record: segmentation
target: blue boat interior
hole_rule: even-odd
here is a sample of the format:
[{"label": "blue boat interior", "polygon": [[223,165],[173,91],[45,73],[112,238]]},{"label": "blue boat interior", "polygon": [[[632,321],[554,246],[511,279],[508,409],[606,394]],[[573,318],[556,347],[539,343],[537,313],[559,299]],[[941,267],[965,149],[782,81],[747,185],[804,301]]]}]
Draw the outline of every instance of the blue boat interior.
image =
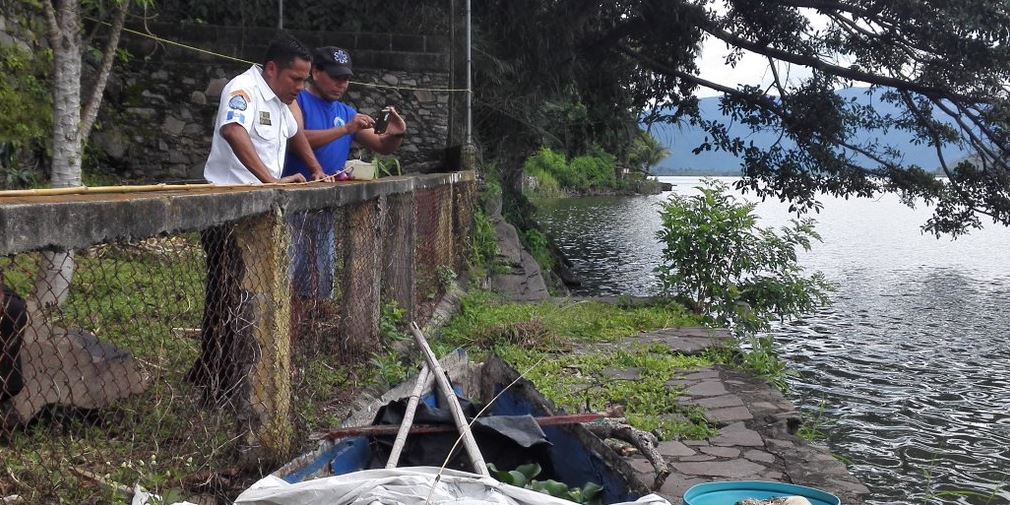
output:
[{"label": "blue boat interior", "polygon": [[[591,481],[603,486],[602,503],[609,503],[634,500],[637,496],[632,495],[624,479],[593,451],[588,449],[569,426],[547,426],[542,429],[552,444],[549,455],[557,479],[571,487],[581,487]],[[326,450],[313,460],[282,478],[289,483],[300,482],[322,472],[331,475],[341,475],[369,468],[373,456],[369,437],[357,436],[337,440]],[[511,390],[505,390],[505,384],[496,384],[495,393],[499,395],[489,410],[490,415],[524,415],[543,416],[548,415],[522,394]],[[426,394],[420,399],[433,408],[439,408],[437,394]],[[463,395],[462,388],[453,386],[458,397]]]}]

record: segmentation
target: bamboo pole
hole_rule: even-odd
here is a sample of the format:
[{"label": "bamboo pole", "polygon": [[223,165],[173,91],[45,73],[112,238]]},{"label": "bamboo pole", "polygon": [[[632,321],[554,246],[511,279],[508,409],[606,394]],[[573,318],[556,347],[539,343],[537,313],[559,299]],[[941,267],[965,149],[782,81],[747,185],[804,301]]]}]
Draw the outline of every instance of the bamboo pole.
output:
[{"label": "bamboo pole", "polygon": [[396,468],[401,453],[412,425],[416,409],[419,402],[420,395],[426,387],[430,374],[427,365],[421,367],[407,406],[405,413],[385,467],[387,469],[391,469]]},{"label": "bamboo pole", "polygon": [[[46,196],[57,196],[85,194],[124,194],[175,191],[186,191],[206,189],[231,189],[235,188],[250,189],[257,189],[267,187],[297,187],[311,184],[328,183],[334,185],[338,183],[327,181],[307,181],[309,182],[289,183],[235,184],[230,185],[216,184],[161,184],[126,186],[86,186],[59,188],[44,188],[20,190],[8,190],[0,191],[0,198],[11,197]],[[349,181],[342,181],[341,184],[345,184]]]},{"label": "bamboo pole", "polygon": [[454,393],[451,385],[445,376],[445,373],[416,323],[412,322],[410,327],[419,347],[422,351],[429,368],[440,388],[446,394],[448,407],[459,430],[465,447],[468,453],[475,472],[489,478],[490,473],[480,452],[457,398]]}]

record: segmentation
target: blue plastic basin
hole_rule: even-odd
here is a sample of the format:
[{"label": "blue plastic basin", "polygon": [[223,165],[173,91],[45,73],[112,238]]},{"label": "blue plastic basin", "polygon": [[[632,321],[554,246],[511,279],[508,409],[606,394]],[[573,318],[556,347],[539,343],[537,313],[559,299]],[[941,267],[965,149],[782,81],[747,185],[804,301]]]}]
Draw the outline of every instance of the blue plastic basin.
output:
[{"label": "blue plastic basin", "polygon": [[725,481],[723,482],[712,482],[695,485],[686,491],[683,497],[683,505],[734,505],[739,501],[749,498],[766,500],[770,498],[788,496],[801,496],[810,501],[812,505],[841,505],[840,499],[831,494],[809,487],[777,482],[757,481]]}]

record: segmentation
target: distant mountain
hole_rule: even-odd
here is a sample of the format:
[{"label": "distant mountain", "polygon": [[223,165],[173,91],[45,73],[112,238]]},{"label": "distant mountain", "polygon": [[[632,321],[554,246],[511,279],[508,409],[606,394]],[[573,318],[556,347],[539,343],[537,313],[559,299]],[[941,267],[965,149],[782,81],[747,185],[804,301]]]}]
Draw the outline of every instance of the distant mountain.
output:
[{"label": "distant mountain", "polygon": [[[673,153],[652,171],[657,175],[736,175],[740,173],[741,159],[723,151],[709,151],[694,155],[692,150],[703,143],[707,134],[702,130],[689,124],[680,125],[654,124],[651,130],[652,135]],[[911,133],[891,131],[886,136],[886,144],[896,148],[903,153],[905,164],[917,164],[927,170],[938,169],[938,163],[933,148],[923,145],[914,145]],[[855,98],[858,103],[872,106],[881,114],[898,114],[894,105],[880,99],[881,91],[867,95],[868,88],[846,88],[837,93],[845,99]],[[753,134],[744,126],[737,124],[730,128],[730,133],[736,133],[759,146],[770,146],[778,139],[778,135],[770,132]],[[719,111],[719,97],[701,98],[699,105],[702,118],[709,120],[727,120]],[[943,150],[947,161],[960,160],[969,154],[957,148],[948,147]],[[862,143],[871,140],[880,133],[863,130],[859,139]]]}]

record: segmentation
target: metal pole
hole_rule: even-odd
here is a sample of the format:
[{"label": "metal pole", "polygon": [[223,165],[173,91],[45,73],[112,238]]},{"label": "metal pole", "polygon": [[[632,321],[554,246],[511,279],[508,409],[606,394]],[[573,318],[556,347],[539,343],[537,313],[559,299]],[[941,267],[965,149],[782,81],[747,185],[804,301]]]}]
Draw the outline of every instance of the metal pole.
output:
[{"label": "metal pole", "polygon": [[279,0],[278,11],[278,29],[283,30],[283,6],[284,0]]},{"label": "metal pole", "polygon": [[471,4],[470,0],[466,0],[466,88],[467,92],[466,115],[466,145],[472,144],[472,86],[471,65],[472,61],[471,56]]}]

